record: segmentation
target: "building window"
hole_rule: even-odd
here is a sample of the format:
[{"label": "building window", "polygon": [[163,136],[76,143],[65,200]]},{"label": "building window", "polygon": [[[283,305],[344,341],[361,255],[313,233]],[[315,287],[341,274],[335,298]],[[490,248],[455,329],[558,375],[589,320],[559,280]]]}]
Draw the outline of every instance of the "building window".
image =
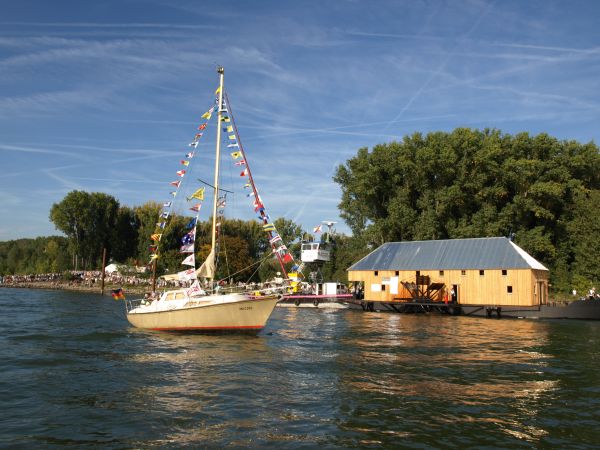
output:
[{"label": "building window", "polygon": [[466,270],[461,270],[461,275],[464,276],[466,275]]},{"label": "building window", "polygon": [[507,275],[507,271],[506,269],[502,269],[502,275],[505,276]]},{"label": "building window", "polygon": [[374,271],[374,275],[377,276],[378,276],[378,271]]},{"label": "building window", "polygon": [[385,291],[386,289],[386,285],[382,285],[381,288],[382,291]]},{"label": "building window", "polygon": [[439,276],[444,276],[444,271],[442,270],[439,271]]},{"label": "building window", "polygon": [[480,276],[484,276],[485,272],[484,270],[479,270],[479,274]]},{"label": "building window", "polygon": [[395,276],[399,276],[399,271],[395,271]]},{"label": "building window", "polygon": [[508,294],[512,294],[513,290],[512,286],[507,286],[507,292]]}]

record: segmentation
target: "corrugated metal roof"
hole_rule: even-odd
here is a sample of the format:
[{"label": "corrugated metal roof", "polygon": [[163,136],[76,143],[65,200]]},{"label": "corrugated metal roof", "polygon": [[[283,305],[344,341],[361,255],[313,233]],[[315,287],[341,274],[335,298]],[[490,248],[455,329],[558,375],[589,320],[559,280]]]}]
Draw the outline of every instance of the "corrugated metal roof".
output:
[{"label": "corrugated metal roof", "polygon": [[544,266],[507,238],[503,237],[479,238],[385,243],[350,267],[348,271],[377,270],[416,270],[489,269],[531,269],[548,270]]}]

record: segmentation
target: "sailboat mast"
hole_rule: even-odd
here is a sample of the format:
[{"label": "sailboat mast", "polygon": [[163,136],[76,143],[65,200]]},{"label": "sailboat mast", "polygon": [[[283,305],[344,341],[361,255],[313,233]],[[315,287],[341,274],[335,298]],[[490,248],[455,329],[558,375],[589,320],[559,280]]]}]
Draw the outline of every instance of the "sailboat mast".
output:
[{"label": "sailboat mast", "polygon": [[219,175],[220,157],[221,135],[222,108],[224,79],[224,68],[219,66],[216,71],[219,73],[220,80],[218,96],[218,107],[216,143],[215,171],[214,178],[214,191],[213,202],[212,223],[211,246],[211,250],[214,254],[216,247],[217,210],[218,197],[219,193]]}]

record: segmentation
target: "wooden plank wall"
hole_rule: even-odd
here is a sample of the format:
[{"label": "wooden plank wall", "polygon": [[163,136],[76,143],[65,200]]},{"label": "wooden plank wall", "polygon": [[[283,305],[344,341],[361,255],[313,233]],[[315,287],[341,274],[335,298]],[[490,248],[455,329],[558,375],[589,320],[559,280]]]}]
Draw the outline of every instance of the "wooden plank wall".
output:
[{"label": "wooden plank wall", "polygon": [[[460,304],[471,305],[523,306],[533,306],[539,304],[540,299],[547,300],[547,288],[548,272],[539,270],[525,269],[507,269],[504,276],[501,269],[487,270],[481,276],[479,270],[468,269],[464,271],[458,270],[421,270],[419,274],[429,276],[432,283],[436,282],[444,283],[449,291],[452,285],[458,285],[458,300]],[[403,297],[411,297],[399,281],[416,282],[416,271],[378,271],[376,276],[374,271],[348,271],[348,281],[364,281],[364,300],[381,301],[392,301],[396,298]],[[394,277],[398,277],[398,294],[391,294],[392,288],[388,281]],[[541,295],[537,286],[537,282],[542,282],[542,288],[546,293]],[[508,286],[512,286],[512,293],[508,293]],[[372,289],[378,286],[383,290],[379,291]],[[443,300],[443,292],[437,300]]]}]

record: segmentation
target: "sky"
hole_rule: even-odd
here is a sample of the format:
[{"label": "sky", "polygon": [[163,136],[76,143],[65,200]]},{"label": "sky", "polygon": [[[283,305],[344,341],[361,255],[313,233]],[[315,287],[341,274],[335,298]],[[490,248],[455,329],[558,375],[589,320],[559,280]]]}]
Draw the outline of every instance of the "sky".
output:
[{"label": "sky", "polygon": [[[107,193],[127,207],[168,200],[172,182],[204,112],[211,106],[218,83],[217,64],[225,68],[225,88],[258,190],[271,218],[286,217],[310,231],[323,220],[337,221],[337,231],[350,233],[339,214],[340,188],[332,179],[337,167],[356,155],[359,149],[397,140],[416,132],[451,131],[457,127],[495,128],[509,134],[546,132],[560,139],[597,143],[600,123],[600,1],[495,1],[374,0],[284,1],[98,0],[92,1],[0,0],[0,241],[60,234],[49,219],[50,208],[73,190]],[[214,149],[207,132],[180,189],[194,190],[209,162]],[[251,203],[242,192],[229,197],[233,216],[248,219],[254,217]],[[242,186],[238,171],[227,155],[223,160],[223,179]],[[199,218],[205,221],[211,213],[207,208]]]}]

